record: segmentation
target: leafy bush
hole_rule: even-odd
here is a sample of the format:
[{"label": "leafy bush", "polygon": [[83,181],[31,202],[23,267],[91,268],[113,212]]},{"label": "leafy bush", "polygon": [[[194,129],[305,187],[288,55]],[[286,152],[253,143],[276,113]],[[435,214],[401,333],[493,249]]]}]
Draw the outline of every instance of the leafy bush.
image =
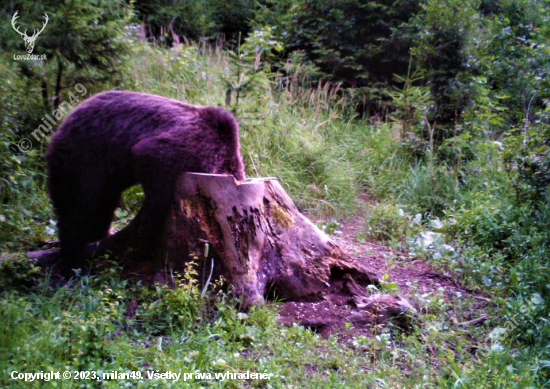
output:
[{"label": "leafy bush", "polygon": [[51,209],[45,188],[45,176],[42,158],[36,150],[23,154],[15,153],[9,146],[17,143],[21,140],[9,134],[0,134],[0,251],[9,251],[25,246],[33,245],[43,240],[51,239],[55,234],[55,223],[50,220]]},{"label": "leafy bush", "polygon": [[431,164],[427,164],[411,168],[409,176],[402,182],[398,191],[398,199],[405,204],[412,213],[420,213],[435,216],[443,216],[445,211],[455,206],[460,198],[460,185],[458,180],[453,171],[444,166],[438,166]]},{"label": "leafy bush", "polygon": [[4,259],[0,262],[0,294],[16,290],[20,290],[26,292],[34,292],[40,283],[42,276],[42,270],[34,264],[30,262],[28,258],[24,255],[14,255],[11,256]]},{"label": "leafy bush", "polygon": [[174,280],[175,284],[175,288],[171,288],[166,285],[157,285],[155,293],[148,298],[148,300],[154,300],[144,304],[143,308],[137,312],[138,318],[143,321],[143,325],[148,328],[152,329],[153,335],[169,335],[176,331],[190,332],[195,331],[202,321],[207,312],[208,305],[206,300],[201,297],[201,291],[198,284],[197,278],[197,273],[192,262],[189,262],[185,275],[176,275]]},{"label": "leafy bush", "polygon": [[22,244],[26,246],[33,245],[42,240],[53,237],[55,233],[55,226],[50,220],[51,210],[45,189],[45,165],[43,155],[47,145],[47,141],[39,142],[34,139],[26,139],[29,135],[29,129],[34,127],[39,119],[36,114],[44,113],[39,91],[34,89],[34,85],[19,77],[17,69],[13,63],[0,62],[0,68],[6,81],[0,85],[0,126],[3,130],[0,134],[0,252],[12,251]]},{"label": "leafy bush", "polygon": [[385,204],[376,204],[366,208],[366,224],[365,237],[372,240],[392,243],[395,246],[402,248],[406,247],[406,241],[414,229],[412,220],[402,209],[395,205]]},{"label": "leafy bush", "polygon": [[483,21],[485,27],[479,40],[475,42],[475,57],[494,104],[498,102],[507,109],[501,109],[499,113],[504,123],[502,130],[517,127],[529,127],[529,124],[541,120],[540,114],[549,95],[550,78],[545,76],[550,72],[550,65],[547,60],[549,52],[547,43],[550,36],[548,3],[544,1],[511,0],[513,1],[498,2],[498,9],[489,14]]}]

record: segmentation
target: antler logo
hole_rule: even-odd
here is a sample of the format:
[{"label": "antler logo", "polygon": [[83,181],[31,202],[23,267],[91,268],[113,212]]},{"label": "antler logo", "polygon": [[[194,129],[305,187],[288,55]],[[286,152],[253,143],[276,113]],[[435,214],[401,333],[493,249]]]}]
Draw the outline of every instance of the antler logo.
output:
[{"label": "antler logo", "polygon": [[18,11],[16,11],[12,19],[12,25],[13,29],[19,33],[22,37],[25,43],[25,48],[30,55],[33,51],[36,39],[40,33],[44,30],[47,24],[49,19],[46,13],[44,17],[45,21],[42,27],[39,31],[34,30],[33,35],[29,37],[26,29],[23,33],[19,31],[18,27],[16,25],[16,20],[19,16],[18,15]]}]

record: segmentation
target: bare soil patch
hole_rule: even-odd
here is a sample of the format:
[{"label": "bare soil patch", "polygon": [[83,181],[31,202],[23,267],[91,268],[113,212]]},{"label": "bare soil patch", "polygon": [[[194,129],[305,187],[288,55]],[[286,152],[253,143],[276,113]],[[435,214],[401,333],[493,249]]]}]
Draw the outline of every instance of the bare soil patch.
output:
[{"label": "bare soil patch", "polygon": [[[407,253],[396,251],[375,243],[359,240],[358,235],[364,228],[364,217],[360,214],[353,219],[344,221],[339,234],[331,237],[342,250],[353,259],[360,262],[380,279],[385,275],[400,288],[400,296],[376,293],[362,301],[355,299],[346,299],[339,295],[328,294],[323,302],[283,302],[280,306],[279,322],[285,325],[300,324],[317,332],[326,337],[335,335],[344,339],[349,339],[360,335],[371,337],[390,322],[405,330],[414,324],[415,319],[420,319],[424,312],[414,304],[415,296],[437,291],[453,307],[458,300],[470,297],[477,299],[470,319],[475,320],[474,324],[481,324],[484,320],[475,321],[477,317],[483,318],[484,310],[490,300],[467,289],[449,275],[439,273],[425,260],[414,258]],[[446,314],[452,321],[459,324],[452,307]]]}]

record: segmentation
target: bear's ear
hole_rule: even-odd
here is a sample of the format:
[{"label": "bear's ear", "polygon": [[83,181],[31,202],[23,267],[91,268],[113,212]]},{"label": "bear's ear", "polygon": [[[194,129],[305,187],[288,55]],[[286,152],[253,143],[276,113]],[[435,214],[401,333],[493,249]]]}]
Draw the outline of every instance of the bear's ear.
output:
[{"label": "bear's ear", "polygon": [[202,118],[209,128],[216,129],[219,135],[220,139],[227,142],[230,141],[238,142],[239,136],[239,127],[237,122],[233,115],[228,111],[222,108],[206,107],[202,114]]}]

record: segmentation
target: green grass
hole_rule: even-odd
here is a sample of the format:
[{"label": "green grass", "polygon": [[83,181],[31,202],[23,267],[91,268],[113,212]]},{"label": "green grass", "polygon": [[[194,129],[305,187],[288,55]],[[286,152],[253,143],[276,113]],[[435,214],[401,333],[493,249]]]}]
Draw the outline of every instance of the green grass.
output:
[{"label": "green grass", "polygon": [[[515,387],[519,379],[523,385],[535,385],[536,375],[526,350],[520,350],[514,358],[506,352],[497,352],[482,360],[471,356],[472,347],[482,347],[487,340],[487,329],[454,326],[445,313],[449,308],[442,293],[436,290],[415,300],[423,314],[412,333],[406,334],[391,326],[377,332],[374,338],[357,337],[339,341],[334,337],[327,340],[299,326],[283,327],[277,324],[275,307],[257,307],[247,314],[239,313],[238,304],[229,295],[218,293],[215,306],[209,298],[201,298],[201,291],[190,276],[177,277],[178,288],[174,289],[159,286],[151,289],[119,277],[117,269],[108,263],[100,275],[83,277],[64,287],[52,289],[46,277],[37,277],[23,285],[19,282],[2,289],[0,304],[0,368],[2,385],[12,387],[86,387],[83,382],[56,381],[25,386],[7,378],[12,372],[93,370],[101,375],[105,372],[125,372],[154,370],[191,373],[242,372],[251,371],[269,373],[269,380],[249,381],[252,387],[356,388],[373,387],[391,388],[433,385],[437,387]],[[244,387],[244,381],[196,380],[187,383],[164,381],[133,381],[129,387]],[[474,301],[459,299],[455,312],[461,322],[470,312]],[[35,274],[32,265],[20,262],[18,272]],[[102,384],[107,387],[120,387],[121,381],[107,380]],[[94,381],[88,387],[98,387]],[[536,361],[541,367],[544,361]]]}]

